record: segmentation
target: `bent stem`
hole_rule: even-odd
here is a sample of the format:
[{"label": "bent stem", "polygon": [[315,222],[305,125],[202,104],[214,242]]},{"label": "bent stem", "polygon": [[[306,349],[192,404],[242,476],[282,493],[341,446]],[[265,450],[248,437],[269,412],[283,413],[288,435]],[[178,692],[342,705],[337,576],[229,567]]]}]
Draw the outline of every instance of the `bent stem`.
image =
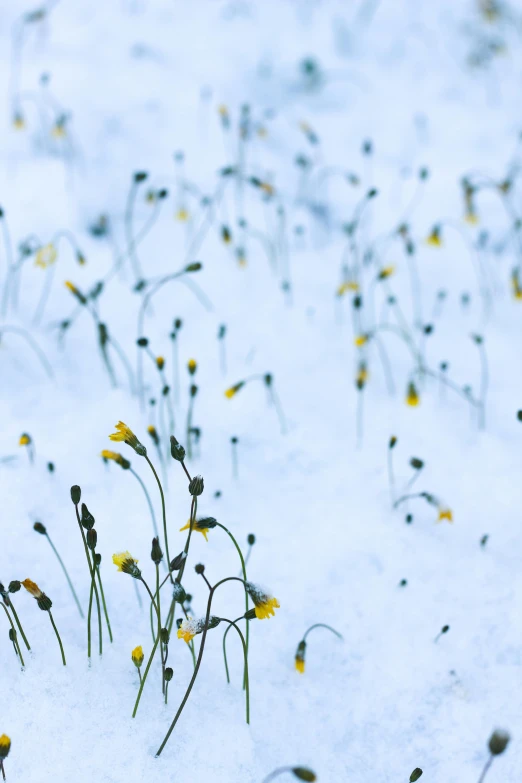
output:
[{"label": "bent stem", "polygon": [[[241,550],[234,536],[225,526],[220,523],[216,524],[227,533],[234,544],[239,555],[241,563],[243,578],[246,583],[247,580],[246,567],[244,558]],[[249,639],[249,620],[246,619],[246,653],[248,657]],[[248,594],[245,589],[245,613],[247,613],[249,608],[249,599]],[[246,666],[243,681],[243,689],[246,689]]]},{"label": "bent stem", "polygon": [[219,586],[229,581],[239,581],[245,588],[245,581],[237,577],[228,577],[215,584],[211,589],[209,595],[205,620],[205,624],[196,665],[188,687],[184,697],[164,739],[157,752],[156,757],[160,755],[162,751],[169,739],[171,734],[175,727],[178,720],[189,697],[197,676],[202,660],[209,623],[211,606],[213,597],[216,590]]},{"label": "bent stem", "polygon": [[14,633],[14,642],[16,646],[19,657],[23,667],[25,667],[25,665],[20,648],[17,637],[16,630],[14,627],[11,617],[6,607],[2,601],[0,604],[4,610]]},{"label": "bent stem", "polygon": [[63,665],[66,666],[66,661],[63,647],[61,639],[53,618],[52,614],[50,610],[48,610],[48,614],[49,616],[54,630],[59,643],[61,654]]},{"label": "bent stem", "polygon": [[[224,638],[230,627],[234,627],[239,635],[242,643],[244,658],[244,669],[245,673],[244,680],[244,685],[246,704],[246,723],[250,724],[250,694],[249,687],[248,664],[248,653],[245,640],[241,631],[236,624],[236,621],[231,621],[225,618],[219,618],[223,621],[228,623],[228,627],[225,633]],[[228,675],[228,667],[227,669],[227,677]],[[226,661],[226,654],[225,656],[225,663]]]},{"label": "bent stem", "polygon": [[82,619],[84,619],[83,611],[73,585],[66,568],[57,550],[49,536],[46,532],[46,537],[50,545],[58,560],[65,575],[71,591]]},{"label": "bent stem", "polygon": [[[92,565],[83,528],[82,526],[77,504],[75,504],[75,510],[77,519],[83,542],[90,575],[91,577],[91,587],[93,584],[97,607],[99,630],[99,653],[102,654],[102,644],[101,621],[101,615],[99,597],[96,583],[94,578],[93,565]],[[90,657],[90,623],[88,620],[88,657]]]},{"label": "bent stem", "polygon": [[160,480],[154,467],[147,454],[145,458],[151,469],[156,479],[159,488],[161,499],[162,506],[163,526],[165,544],[167,559],[169,566],[169,572],[172,583],[173,581],[172,576],[170,573],[170,559],[168,541],[166,515],[164,494]]},{"label": "bent stem", "polygon": [[[139,704],[143,690],[158,644],[160,641],[160,615],[155,601],[150,589],[142,576],[139,580],[145,585],[158,616],[158,632],[144,673],[140,682],[140,686],[132,715],[133,719],[135,717]],[[163,660],[162,662],[162,670],[163,668]]]},{"label": "bent stem", "polygon": [[14,606],[11,597],[9,600],[9,604],[19,630],[21,634],[25,644],[28,650],[31,649],[20,622]]},{"label": "bent stem", "polygon": [[482,783],[485,779],[487,773],[494,759],[494,755],[490,755],[490,756],[483,770],[479,780],[478,783]]},{"label": "bent stem", "polygon": [[335,635],[340,639],[343,640],[343,636],[329,625],[322,623],[316,623],[309,627],[305,633],[303,637],[303,641],[306,641],[306,638],[309,633],[316,628],[325,628],[331,632]]}]

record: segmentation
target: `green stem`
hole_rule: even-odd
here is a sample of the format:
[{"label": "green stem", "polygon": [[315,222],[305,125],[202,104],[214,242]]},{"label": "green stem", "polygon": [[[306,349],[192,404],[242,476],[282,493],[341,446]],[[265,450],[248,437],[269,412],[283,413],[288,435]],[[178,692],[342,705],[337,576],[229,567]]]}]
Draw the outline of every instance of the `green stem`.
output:
[{"label": "green stem", "polygon": [[16,630],[14,627],[12,620],[8,611],[6,607],[3,602],[0,605],[4,610],[10,623],[12,629],[14,633],[15,642],[22,666],[25,666],[20,647],[17,638]]},{"label": "green stem", "polygon": [[99,566],[96,566],[96,571],[98,579],[98,582],[101,594],[103,608],[107,626],[110,640],[111,644],[113,642],[113,638],[107,609],[106,604],[102,582],[100,572]]},{"label": "green stem", "polygon": [[309,627],[305,633],[303,637],[303,641],[305,641],[308,634],[314,629],[319,627],[328,629],[330,631],[340,639],[342,640],[343,636],[338,632],[330,626],[323,623],[316,623]]},{"label": "green stem", "polygon": [[[217,522],[217,526],[221,527],[229,536],[235,546],[240,558],[244,582],[248,581],[247,580],[246,567],[244,558],[241,550],[234,536],[225,526]],[[248,656],[249,642],[249,622],[247,618],[246,623],[246,650]],[[248,594],[245,589],[245,613],[247,613],[249,608],[249,599]],[[246,689],[246,669],[244,670],[243,689]]]},{"label": "green stem", "polygon": [[[91,564],[91,560],[87,544],[78,509],[77,503],[75,506],[76,515],[83,542],[90,575],[91,577],[91,584],[94,583],[94,590],[97,606],[99,630],[99,653],[102,654],[102,643],[101,620],[101,615],[99,597],[96,583],[94,578],[93,565]],[[89,643],[90,635],[90,624],[88,621],[88,649],[90,649]]]},{"label": "green stem", "polygon": [[22,627],[17,614],[13,603],[11,598],[9,598],[9,604],[13,614],[16,623],[21,634],[25,644],[28,650],[31,649]]},{"label": "green stem", "polygon": [[[143,676],[141,680],[139,690],[132,715],[133,719],[135,717],[139,704],[145,683],[160,639],[160,633],[158,632],[156,639]],[[145,580],[141,577],[140,581],[142,581],[148,591],[155,608],[157,613],[158,611],[157,606],[153,596]],[[158,614],[158,623],[159,621],[159,612]]]},{"label": "green stem", "polygon": [[58,560],[65,575],[71,591],[73,595],[75,601],[81,617],[84,619],[83,611],[76,593],[73,585],[66,568],[57,550],[49,536],[46,532],[46,537],[50,545]]},{"label": "green stem", "polygon": [[159,538],[159,536],[154,510],[149,494],[143,481],[139,475],[131,468],[129,468],[130,473],[134,475],[137,480],[142,488],[146,498],[149,508],[152,520],[155,536]]},{"label": "green stem", "polygon": [[[170,574],[170,558],[168,544],[167,526],[166,517],[165,502],[164,495],[161,483],[156,471],[152,463],[147,455],[144,456],[151,469],[156,479],[159,488],[161,499],[162,507],[163,525],[165,545],[166,550],[169,572]],[[171,577],[171,581],[173,581],[172,576]]]},{"label": "green stem", "polygon": [[64,667],[65,665],[66,667],[66,661],[63,647],[61,639],[54,621],[52,614],[50,610],[48,610],[48,612],[51,622],[59,643],[62,659]]},{"label": "green stem", "polygon": [[248,654],[245,640],[241,631],[234,621],[227,620],[226,618],[220,618],[229,624],[227,630],[233,626],[239,634],[242,643],[244,658],[245,679],[245,683],[244,687],[246,700],[246,723],[250,724],[250,694],[249,687],[248,664]]}]

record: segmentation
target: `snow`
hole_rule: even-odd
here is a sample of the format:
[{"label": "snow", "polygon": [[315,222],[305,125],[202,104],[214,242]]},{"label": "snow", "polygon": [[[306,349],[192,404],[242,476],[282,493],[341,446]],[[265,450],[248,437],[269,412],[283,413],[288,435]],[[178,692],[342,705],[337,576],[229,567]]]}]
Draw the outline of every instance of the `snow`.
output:
[{"label": "snow", "polygon": [[[422,767],[425,782],[476,783],[488,758],[487,741],[495,726],[507,729],[514,739],[488,772],[487,783],[516,779],[521,766],[519,688],[522,658],[520,635],[520,464],[521,302],[513,297],[509,277],[518,259],[510,218],[493,189],[477,195],[478,227],[464,223],[461,178],[472,171],[501,183],[518,154],[522,8],[514,2],[489,24],[472,0],[332,2],[314,0],[57,2],[43,21],[29,24],[22,60],[20,87],[71,112],[65,139],[50,135],[55,110],[24,103],[25,130],[12,128],[12,26],[33,5],[9,0],[0,7],[0,106],[4,107],[0,154],[0,201],[15,249],[31,234],[45,247],[59,231],[71,231],[87,261],[81,267],[66,240],[60,242],[49,301],[38,324],[33,319],[47,274],[30,259],[23,265],[18,305],[0,323],[27,329],[52,364],[51,379],[20,336],[4,330],[0,348],[0,458],[1,496],[0,580],[33,579],[50,598],[68,662],[63,668],[51,623],[24,589],[12,597],[32,648],[22,672],[2,619],[0,731],[13,740],[5,766],[8,782],[202,780],[255,783],[280,766],[310,766],[321,781],[407,781],[413,768]],[[209,631],[202,666],[187,705],[161,757],[154,758],[191,678],[192,658],[173,632],[168,663],[174,669],[167,706],[162,703],[159,661],[155,659],[135,720],[131,715],[139,684],[130,651],[142,644],[146,662],[152,646],[145,590],[140,612],[132,578],[112,565],[112,553],[129,550],[151,586],[156,576],[149,556],[153,529],[145,496],[131,473],[100,459],[101,449],[119,450],[147,485],[161,529],[161,506],[156,483],[142,456],[108,438],[119,419],[129,425],[160,468],[147,426],[161,421],[131,393],[125,369],[111,352],[119,385],[113,389],[97,348],[97,329],[84,309],[61,343],[57,326],[77,308],[66,279],[86,294],[122,254],[126,260],[99,298],[99,315],[136,369],[136,338],[145,335],[172,382],[172,320],[184,321],[178,337],[180,385],[174,432],[184,447],[190,383],[198,384],[192,420],[203,434],[187,469],[205,478],[197,512],[226,525],[246,552],[248,533],[256,534],[247,575],[280,601],[274,618],[250,623],[251,726],[245,724],[241,646],[233,633],[227,638],[232,684],[226,682],[221,648],[223,624]],[[385,310],[386,286],[394,293],[417,342],[408,263],[400,240],[387,238],[406,219],[416,246],[423,321],[436,327],[423,341],[427,364],[435,371],[443,360],[454,383],[481,394],[481,354],[469,335],[482,334],[489,368],[484,430],[472,405],[431,377],[417,380],[422,403],[413,409],[403,403],[412,370],[412,355],[396,335],[382,333],[396,389],[389,395],[376,343],[355,347],[350,293],[335,297],[350,256],[343,226],[371,187],[380,192],[364,206],[359,238],[363,252],[377,241],[375,258],[362,271],[363,331],[370,331]],[[89,576],[69,490],[74,483],[94,516],[114,642],[97,655],[87,662],[86,630],[51,547],[31,526],[44,522],[87,609]],[[135,171],[149,172],[136,200],[136,227],[144,226],[156,208],[143,198],[149,188],[169,189],[153,227],[136,250],[146,278],[158,278],[199,260],[204,269],[189,276],[206,297],[201,301],[187,284],[170,282],[153,299],[140,334],[136,328],[140,299],[125,248],[125,204]],[[218,527],[193,535],[183,583],[197,617],[205,617],[208,589],[192,567],[200,561],[211,584],[240,572],[239,556],[227,534]],[[238,265],[238,190],[219,170],[237,162],[237,123],[244,103],[267,133],[247,142],[246,170],[276,188],[272,200],[247,183],[243,195],[250,236],[242,238],[248,265]],[[183,549],[191,501],[182,467],[168,457],[167,510],[171,559]],[[411,491],[430,492],[454,513],[451,524],[421,498],[392,510],[387,470],[388,442],[393,434],[396,490],[410,481],[413,455],[426,463]],[[334,176],[319,187],[295,166],[297,155],[359,175],[358,187]],[[234,619],[245,610],[240,583],[228,582],[217,591],[211,613]],[[261,378],[227,400],[223,391],[249,376],[270,373],[286,420],[285,433]],[[201,242],[192,242],[204,215],[199,196],[214,196],[226,182],[214,221]],[[307,638],[305,675],[295,672],[294,653],[308,626],[324,622],[343,634],[343,641],[318,628]],[[362,353],[368,362],[362,438],[357,436],[357,364]],[[469,57],[485,39],[505,44],[483,67],[471,67]],[[148,399],[161,393],[158,371],[142,352]],[[103,213],[110,218],[111,239],[94,237],[88,229]],[[371,283],[379,269],[390,264],[397,269],[387,283]],[[443,247],[428,247],[424,240],[441,223]],[[218,329],[225,323],[226,373],[222,373]],[[321,74],[306,78],[299,66],[314,57]],[[180,176],[200,190],[179,201]],[[217,106],[227,105],[232,129],[223,133]],[[22,433],[31,434],[36,459],[17,443]],[[238,478],[234,477],[230,439],[237,436]],[[3,294],[7,259],[1,239],[0,282]],[[266,252],[266,240],[276,242],[275,270]],[[516,217],[521,193],[516,185],[509,197]],[[439,290],[447,292],[439,317],[433,314]],[[318,135],[319,144],[308,143],[303,121]],[[479,232],[488,231],[488,242],[477,256]],[[233,242],[223,244],[221,226],[230,226]],[[173,219],[184,206],[195,222]],[[190,357],[199,363],[193,378],[185,368]],[[426,183],[417,184],[421,167],[430,169]],[[360,153],[371,138],[373,155]]]}]

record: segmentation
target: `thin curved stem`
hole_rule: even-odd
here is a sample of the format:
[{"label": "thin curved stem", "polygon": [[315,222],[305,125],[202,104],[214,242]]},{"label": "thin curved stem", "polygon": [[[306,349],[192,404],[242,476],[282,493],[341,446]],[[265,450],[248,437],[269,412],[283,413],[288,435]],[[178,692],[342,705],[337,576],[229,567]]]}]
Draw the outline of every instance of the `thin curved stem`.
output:
[{"label": "thin curved stem", "polygon": [[340,639],[342,640],[343,636],[329,625],[322,623],[317,623],[310,626],[303,636],[303,641],[305,641],[308,634],[313,630],[320,627],[326,629],[330,631]]},{"label": "thin curved stem", "polygon": [[63,665],[66,666],[66,661],[63,647],[61,639],[53,618],[52,614],[50,610],[48,610],[48,614],[52,625],[59,643],[61,654]]},{"label": "thin curved stem", "polygon": [[14,627],[12,620],[8,611],[6,607],[2,601],[0,604],[4,610],[8,619],[14,634],[15,643],[22,666],[26,666],[25,665],[17,637],[16,629]]},{"label": "thin curved stem", "polygon": [[46,537],[50,545],[58,560],[65,575],[71,591],[82,619],[84,619],[84,614],[77,595],[73,585],[66,568],[57,550],[49,536],[46,532]]},{"label": "thin curved stem", "polygon": [[12,611],[16,623],[21,634],[25,644],[28,650],[31,649],[20,622],[18,616],[11,598],[9,598],[9,605]]},{"label": "thin curved stem", "polygon": [[21,336],[25,339],[38,357],[49,377],[53,378],[53,371],[51,366],[45,355],[34,340],[32,338],[25,330],[15,327],[2,325],[0,328],[0,339],[4,331],[5,332],[12,332]]},{"label": "thin curved stem", "polygon": [[133,474],[139,483],[142,488],[147,500],[152,520],[155,536],[159,538],[159,536],[154,510],[149,494],[143,481],[139,475],[130,467],[129,472]]},{"label": "thin curved stem", "polygon": [[162,506],[163,526],[165,544],[167,559],[169,566],[169,573],[171,577],[171,581],[173,581],[172,576],[170,573],[170,561],[171,563],[169,552],[168,541],[167,526],[165,504],[165,500],[162,486],[160,480],[154,467],[152,463],[147,455],[144,456],[151,469],[156,479],[159,488],[161,499]]},{"label": "thin curved stem", "polygon": [[[234,536],[225,526],[220,523],[216,524],[226,532],[234,544],[238,553],[240,558],[244,582],[248,581],[247,580],[246,567],[244,558],[241,550]],[[246,618],[246,650],[248,656],[249,640],[249,622]],[[247,613],[249,608],[249,599],[248,594],[245,589],[245,613]],[[246,670],[245,668],[243,684],[244,690],[246,686]]]},{"label": "thin curved stem", "polygon": [[[150,656],[144,673],[140,683],[140,686],[132,715],[133,719],[135,717],[139,704],[145,683],[159,642],[160,642],[160,627],[158,627],[158,633]],[[157,606],[153,596],[145,580],[141,576],[140,581],[145,585],[158,616],[158,624],[160,624],[160,618]]]}]

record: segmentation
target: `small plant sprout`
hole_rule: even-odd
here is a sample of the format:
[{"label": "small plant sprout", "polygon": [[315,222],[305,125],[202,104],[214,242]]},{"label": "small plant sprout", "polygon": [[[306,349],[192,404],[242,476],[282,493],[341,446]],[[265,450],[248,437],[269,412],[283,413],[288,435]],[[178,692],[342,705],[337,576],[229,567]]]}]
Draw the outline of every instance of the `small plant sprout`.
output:
[{"label": "small plant sprout", "polygon": [[483,783],[490,768],[495,758],[504,752],[510,740],[510,736],[508,732],[502,729],[496,729],[491,736],[488,743],[488,747],[490,755],[480,776],[478,783]]},{"label": "small plant sprout", "polygon": [[52,602],[50,598],[42,592],[38,586],[29,579],[25,579],[21,583],[24,587],[35,599],[39,608],[43,611],[46,611],[48,614],[59,644],[63,665],[66,666],[66,661],[62,643],[51,612]]},{"label": "small plant sprout", "polygon": [[3,779],[5,782],[6,778],[4,766],[4,762],[7,758],[9,754],[11,746],[11,739],[5,734],[0,735],[0,769],[2,772]]},{"label": "small plant sprout", "polygon": [[34,522],[33,528],[36,532],[46,537],[63,571],[72,594],[82,619],[84,619],[83,611],[77,595],[65,565],[49,535],[46,527],[40,522]]},{"label": "small plant sprout", "polygon": [[282,767],[275,770],[264,779],[263,783],[268,783],[278,777],[287,773],[292,774],[295,779],[309,783],[313,783],[317,780],[317,776],[311,769],[304,767],[297,766],[295,767]]},{"label": "small plant sprout", "polygon": [[307,645],[307,641],[306,640],[311,631],[318,628],[323,628],[329,631],[342,640],[343,638],[340,633],[328,625],[321,623],[316,623],[309,627],[302,639],[298,644],[295,656],[295,669],[300,674],[304,674],[305,670],[305,657]]}]

